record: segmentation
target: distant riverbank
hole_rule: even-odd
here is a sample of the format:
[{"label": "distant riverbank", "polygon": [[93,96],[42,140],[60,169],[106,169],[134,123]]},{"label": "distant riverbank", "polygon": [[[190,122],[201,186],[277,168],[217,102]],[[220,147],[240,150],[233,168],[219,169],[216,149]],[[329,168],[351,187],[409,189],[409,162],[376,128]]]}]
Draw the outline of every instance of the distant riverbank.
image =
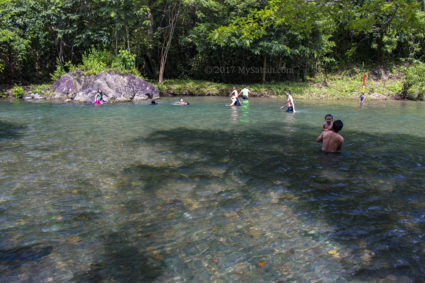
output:
[{"label": "distant riverbank", "polygon": [[[313,78],[303,82],[293,82],[293,81],[250,84],[246,84],[247,87],[250,91],[250,96],[260,97],[281,96],[285,94],[285,90],[290,89],[295,97],[301,97],[307,99],[324,99],[357,98],[362,93],[363,76],[341,76],[330,76],[326,79],[319,77]],[[244,84],[228,84],[194,80],[168,80],[161,84],[153,84],[160,90],[161,96],[225,96],[231,93],[233,86],[240,90],[246,85]],[[365,90],[366,97],[374,99],[402,99],[401,95],[403,84],[402,79],[398,78],[391,78],[387,79],[367,79]],[[415,99],[414,97],[408,98],[406,99]]]},{"label": "distant riverbank", "polygon": [[[294,97],[306,99],[340,99],[344,98],[353,99],[358,98],[362,91],[363,87],[363,75],[358,73],[356,74],[337,74],[325,76],[319,75],[302,82],[287,81],[281,82],[271,82],[263,84],[259,83],[246,85],[250,92],[250,97],[265,97],[280,96],[284,95],[286,89],[292,90]],[[234,85],[240,91],[246,84],[226,84],[208,81],[192,80],[166,80],[161,84],[151,81],[160,91],[160,96],[228,96],[231,92]],[[404,99],[417,100],[417,97],[402,96],[403,86],[403,79],[396,75],[390,75],[385,78],[377,78],[367,75],[366,81],[365,92],[366,98],[371,99]],[[43,99],[54,100],[50,90],[52,84],[43,84],[18,87],[17,86],[3,87],[0,92],[0,97],[8,99],[43,100]]]}]

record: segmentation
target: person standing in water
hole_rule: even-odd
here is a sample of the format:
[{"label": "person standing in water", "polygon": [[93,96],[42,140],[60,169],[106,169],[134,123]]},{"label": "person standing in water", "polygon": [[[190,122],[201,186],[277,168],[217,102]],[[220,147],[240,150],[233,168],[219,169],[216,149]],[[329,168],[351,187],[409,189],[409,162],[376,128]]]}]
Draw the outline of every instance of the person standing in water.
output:
[{"label": "person standing in water", "polygon": [[98,105],[102,104],[103,97],[103,93],[101,89],[98,89],[98,92],[95,97],[95,104]]},{"label": "person standing in water", "polygon": [[243,89],[241,91],[242,97],[244,100],[248,100],[249,96],[249,94],[250,90],[246,87],[246,84]]},{"label": "person standing in water", "polygon": [[321,135],[315,140],[318,142],[322,142],[322,146],[321,150],[324,152],[335,152],[340,151],[343,143],[344,143],[344,139],[339,133],[339,131],[343,128],[343,124],[341,120],[336,120],[333,124],[332,128],[333,129],[329,130],[322,131]]},{"label": "person standing in water", "polygon": [[287,99],[287,104],[281,107],[281,109],[284,109],[286,106],[287,108],[286,112],[291,112],[295,113],[296,112],[294,103],[292,95],[290,90],[286,90],[285,95],[286,93]]},{"label": "person standing in water", "polygon": [[230,105],[228,106],[241,106],[241,101],[240,103],[239,96],[238,92],[235,85],[233,88],[233,90],[231,94],[231,101],[232,101]]},{"label": "person standing in water", "polygon": [[359,98],[360,100],[360,104],[363,105],[365,98],[364,93],[362,92]]},{"label": "person standing in water", "polygon": [[231,94],[231,96],[239,97],[237,96],[239,95],[236,87],[236,86],[233,86],[233,90]]}]

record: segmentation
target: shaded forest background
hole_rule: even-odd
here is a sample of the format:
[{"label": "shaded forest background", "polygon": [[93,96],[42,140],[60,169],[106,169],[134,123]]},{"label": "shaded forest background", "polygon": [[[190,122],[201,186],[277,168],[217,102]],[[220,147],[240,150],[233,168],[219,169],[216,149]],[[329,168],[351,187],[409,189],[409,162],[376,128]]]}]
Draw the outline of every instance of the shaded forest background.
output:
[{"label": "shaded forest background", "polygon": [[422,69],[425,58],[425,0],[400,0],[396,1],[376,0],[217,0],[53,0],[0,0],[0,81],[5,84],[46,82],[51,80],[51,74],[59,69],[64,71],[90,57],[89,53],[105,56],[123,56],[134,60],[134,69],[145,78],[161,82],[165,79],[196,79],[220,82],[243,82],[298,81],[318,73],[325,74],[346,68],[357,67],[369,68],[378,74],[397,64],[412,64]]}]

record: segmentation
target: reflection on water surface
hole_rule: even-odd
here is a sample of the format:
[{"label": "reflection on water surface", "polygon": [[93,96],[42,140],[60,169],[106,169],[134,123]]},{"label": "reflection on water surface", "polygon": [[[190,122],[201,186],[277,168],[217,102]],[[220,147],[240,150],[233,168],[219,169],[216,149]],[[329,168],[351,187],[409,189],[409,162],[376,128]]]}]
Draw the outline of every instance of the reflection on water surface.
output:
[{"label": "reflection on water surface", "polygon": [[[425,224],[424,165],[425,147],[423,122],[425,118],[424,103],[368,102],[362,109],[355,103],[330,102],[326,103],[298,102],[296,115],[281,112],[278,107],[284,100],[252,99],[248,105],[235,109],[223,106],[228,102],[221,98],[190,98],[191,107],[174,107],[172,99],[162,99],[155,108],[147,104],[109,105],[99,107],[41,104],[0,104],[0,222],[0,281],[108,281],[204,282],[217,280],[240,282],[310,281],[339,282],[364,281],[384,279],[423,281],[425,272],[423,231]],[[342,133],[346,140],[342,154],[322,154],[314,140],[320,133],[324,115],[329,112],[345,122]]]}]

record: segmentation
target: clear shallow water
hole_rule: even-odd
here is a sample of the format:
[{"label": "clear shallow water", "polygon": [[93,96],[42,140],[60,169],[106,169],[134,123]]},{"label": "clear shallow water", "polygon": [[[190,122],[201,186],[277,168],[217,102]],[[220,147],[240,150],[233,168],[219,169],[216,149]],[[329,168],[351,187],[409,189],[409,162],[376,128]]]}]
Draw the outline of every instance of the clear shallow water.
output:
[{"label": "clear shallow water", "polygon": [[[230,102],[224,98],[189,98],[190,107],[171,105],[176,99],[161,99],[158,106],[139,104],[92,106],[17,103],[0,103],[0,282],[38,282],[43,281],[112,282],[154,281],[159,282],[274,282],[302,281],[346,282],[386,279],[425,281],[425,178],[425,104],[405,102],[369,102],[362,108],[355,102],[296,102],[298,112],[294,115],[279,111],[282,99],[252,99],[249,105],[234,109],[223,106]],[[326,112],[345,122],[342,134],[346,140],[342,154],[320,154],[320,145],[313,140],[319,135]]]}]

